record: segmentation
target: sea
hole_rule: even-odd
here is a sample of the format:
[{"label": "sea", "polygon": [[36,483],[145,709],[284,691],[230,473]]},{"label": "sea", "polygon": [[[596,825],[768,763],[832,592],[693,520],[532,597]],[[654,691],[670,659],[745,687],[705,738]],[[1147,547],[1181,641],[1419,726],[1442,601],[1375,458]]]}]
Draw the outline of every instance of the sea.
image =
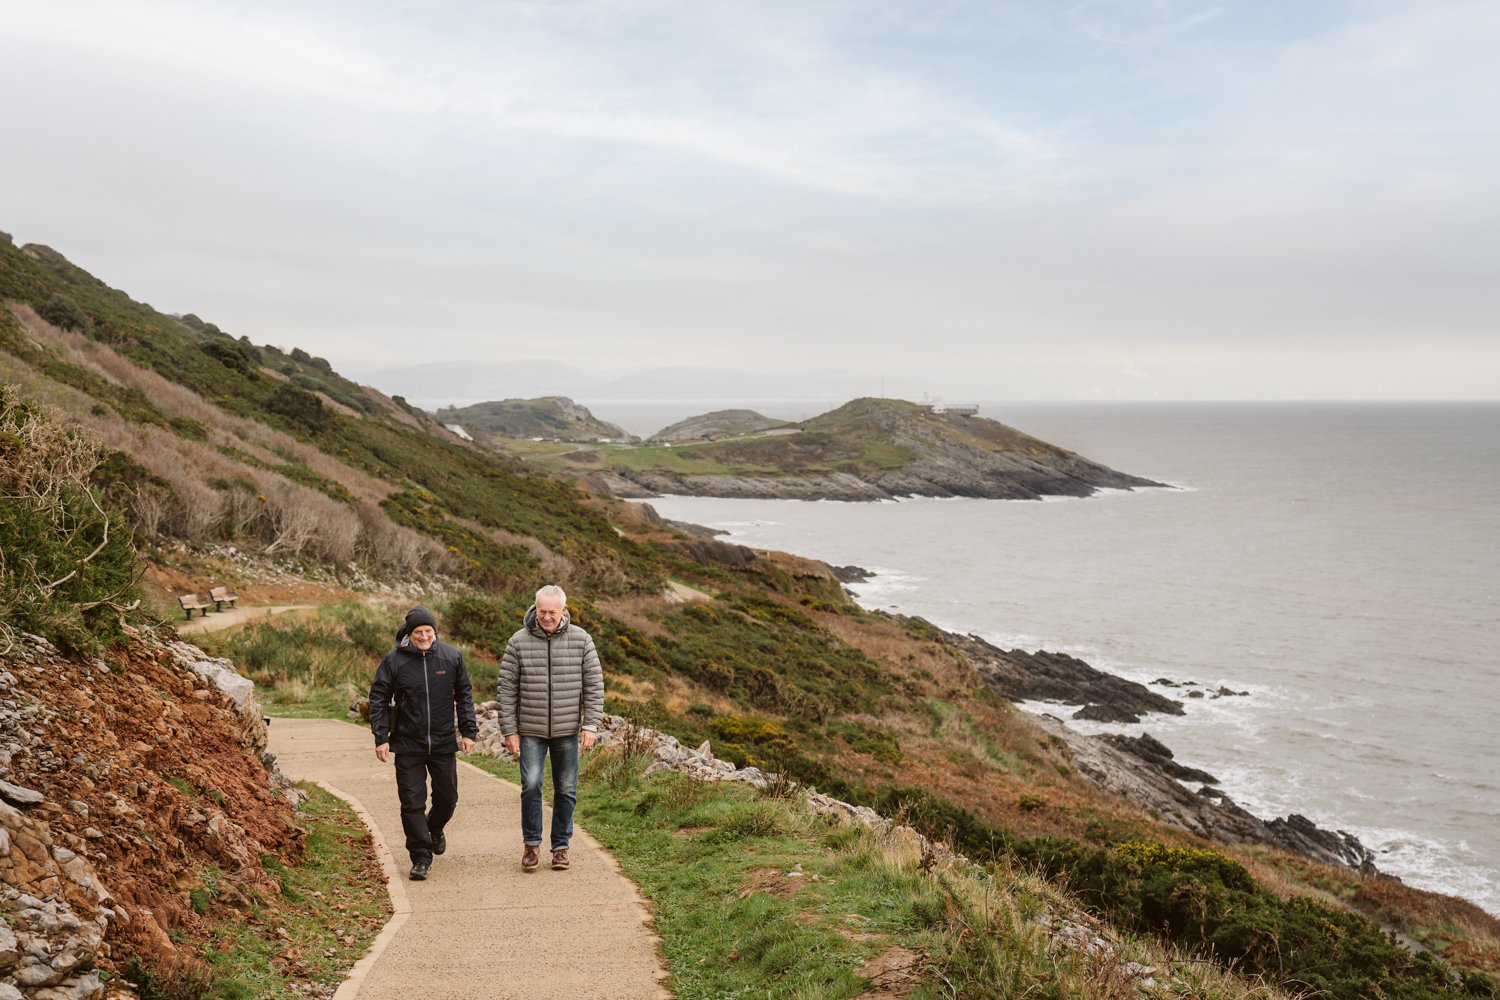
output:
[{"label": "sea", "polygon": [[[1166,484],[1165,488],[1104,492],[1090,498],[1023,501],[917,498],[881,503],[761,501],[668,496],[650,501],[663,516],[724,530],[732,541],[864,568],[875,575],[851,589],[862,606],[909,614],[1008,648],[1064,652],[1185,702],[1184,717],[1148,716],[1138,725],[1069,722],[1081,731],[1148,732],[1170,746],[1180,762],[1212,772],[1232,799],[1263,818],[1300,813],[1321,826],[1351,832],[1375,852],[1377,866],[1413,885],[1460,896],[1500,915],[1500,729],[1494,704],[1500,672],[1500,403],[980,403],[980,413],[1124,472]],[[734,405],[795,421],[832,408],[821,401],[583,401],[597,415],[643,437],[683,417]],[[1185,699],[1184,683],[1245,694]],[[1022,708],[1068,719],[1075,706],[1029,703]]]}]

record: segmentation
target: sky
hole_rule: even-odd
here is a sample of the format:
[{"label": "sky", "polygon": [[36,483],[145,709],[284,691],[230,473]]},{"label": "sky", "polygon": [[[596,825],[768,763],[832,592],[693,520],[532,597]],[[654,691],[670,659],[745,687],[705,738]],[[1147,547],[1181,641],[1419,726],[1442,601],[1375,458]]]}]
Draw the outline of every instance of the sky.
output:
[{"label": "sky", "polygon": [[194,313],[234,335],[326,357],[343,373],[439,362],[486,364],[550,358],[601,376],[660,366],[847,373],[890,395],[991,399],[1498,399],[1500,392],[1500,8],[1493,0],[738,0],[299,0],[295,3],[152,0],[0,0],[0,231],[54,248],[108,283],[167,313]]}]

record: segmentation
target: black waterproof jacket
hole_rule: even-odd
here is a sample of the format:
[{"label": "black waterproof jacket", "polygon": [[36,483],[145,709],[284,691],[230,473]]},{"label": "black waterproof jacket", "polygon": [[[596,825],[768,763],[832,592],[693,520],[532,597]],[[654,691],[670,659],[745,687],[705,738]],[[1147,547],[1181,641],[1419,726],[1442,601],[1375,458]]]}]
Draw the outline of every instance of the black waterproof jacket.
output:
[{"label": "black waterproof jacket", "polygon": [[425,653],[411,644],[398,645],[383,657],[370,688],[370,721],[376,747],[389,741],[392,752],[402,755],[448,754],[457,752],[459,734],[475,740],[478,733],[472,686],[461,652],[451,645],[436,641]]}]

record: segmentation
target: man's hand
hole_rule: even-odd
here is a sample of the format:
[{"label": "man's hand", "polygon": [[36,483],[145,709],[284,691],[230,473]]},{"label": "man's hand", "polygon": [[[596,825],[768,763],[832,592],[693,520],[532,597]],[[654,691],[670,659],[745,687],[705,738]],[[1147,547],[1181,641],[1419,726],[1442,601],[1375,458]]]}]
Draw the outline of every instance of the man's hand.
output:
[{"label": "man's hand", "polygon": [[375,747],[375,754],[379,762],[384,763],[386,762],[390,746],[389,742],[386,742]]},{"label": "man's hand", "polygon": [[475,744],[474,740],[466,737],[460,738],[460,753],[467,754],[472,750]]},{"label": "man's hand", "polygon": [[519,756],[520,746],[520,737],[518,733],[508,735],[504,737],[503,744],[507,752],[515,756]]},{"label": "man's hand", "polygon": [[580,733],[580,749],[583,751],[588,751],[594,746],[597,740],[597,733],[590,730],[582,730]]}]

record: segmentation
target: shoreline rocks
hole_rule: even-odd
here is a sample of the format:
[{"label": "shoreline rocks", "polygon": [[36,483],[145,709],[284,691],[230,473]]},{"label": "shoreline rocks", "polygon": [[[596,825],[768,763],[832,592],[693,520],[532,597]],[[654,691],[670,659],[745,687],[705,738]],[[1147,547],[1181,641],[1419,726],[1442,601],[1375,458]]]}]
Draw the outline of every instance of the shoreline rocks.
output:
[{"label": "shoreline rocks", "polygon": [[1098,670],[1083,661],[1067,655],[1042,651],[1003,650],[974,635],[963,636],[942,632],[942,640],[965,656],[994,691],[1011,702],[1043,701],[1082,706],[1074,713],[1073,718],[1107,722],[1138,723],[1142,716],[1153,712],[1174,715],[1184,715],[1182,703],[1157,694],[1140,683]]}]

